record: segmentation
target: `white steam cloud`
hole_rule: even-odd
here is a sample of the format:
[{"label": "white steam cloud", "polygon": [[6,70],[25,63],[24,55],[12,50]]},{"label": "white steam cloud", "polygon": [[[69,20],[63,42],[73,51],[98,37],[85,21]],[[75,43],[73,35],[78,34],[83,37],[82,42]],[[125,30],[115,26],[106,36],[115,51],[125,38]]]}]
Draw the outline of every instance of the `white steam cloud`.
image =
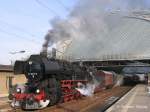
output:
[{"label": "white steam cloud", "polygon": [[81,87],[80,88],[76,88],[76,90],[78,90],[82,95],[87,96],[93,96],[95,88],[96,88],[96,85],[95,84],[91,84],[89,83],[85,85],[81,83],[80,84]]},{"label": "white steam cloud", "polygon": [[69,39],[73,41],[72,42],[70,46],[66,49],[65,55],[67,56],[71,55],[75,58],[97,58],[104,55],[114,54],[112,55],[126,54],[145,55],[149,53],[150,41],[149,35],[150,35],[149,29],[150,27],[150,23],[139,19],[127,18],[124,16],[128,16],[132,14],[136,11],[139,12],[150,9],[150,2],[147,0],[80,0],[77,5],[74,9],[70,14],[70,16],[67,20],[55,19],[52,22],[53,29],[54,33],[52,38],[51,36],[50,39],[51,44],[56,43],[60,41],[64,41]]},{"label": "white steam cloud", "polygon": [[92,72],[90,72],[90,77],[91,75],[92,79],[89,83],[85,84],[83,84],[79,82],[78,84],[78,88],[75,89],[78,90],[82,95],[87,96],[93,96],[95,91],[96,87],[98,87],[98,84],[99,86],[101,82],[96,79],[96,76],[95,78]]}]

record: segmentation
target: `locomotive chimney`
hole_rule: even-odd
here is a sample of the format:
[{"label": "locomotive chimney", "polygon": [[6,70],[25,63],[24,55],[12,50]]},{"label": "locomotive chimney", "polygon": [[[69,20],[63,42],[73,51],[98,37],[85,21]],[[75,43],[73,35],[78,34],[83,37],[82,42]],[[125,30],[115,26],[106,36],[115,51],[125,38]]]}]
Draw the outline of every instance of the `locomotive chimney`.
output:
[{"label": "locomotive chimney", "polygon": [[45,52],[48,50],[46,50],[42,52],[40,52],[41,57],[42,56],[47,57],[47,52]]},{"label": "locomotive chimney", "polygon": [[56,48],[52,48],[52,58],[55,59],[56,59]]}]

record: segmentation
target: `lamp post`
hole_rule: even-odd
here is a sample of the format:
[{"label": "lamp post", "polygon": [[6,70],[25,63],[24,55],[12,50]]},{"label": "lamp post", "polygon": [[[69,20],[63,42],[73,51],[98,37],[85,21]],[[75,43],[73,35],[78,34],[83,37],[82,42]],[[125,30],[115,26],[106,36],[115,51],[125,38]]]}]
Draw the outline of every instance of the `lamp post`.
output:
[{"label": "lamp post", "polygon": [[[8,88],[9,97],[8,95],[9,100],[12,100],[13,97],[12,96],[14,86],[13,85],[13,78],[15,77],[11,76],[7,76],[6,78],[6,82],[8,83],[5,83],[9,85],[6,85]],[[9,54],[13,55],[17,54],[21,54],[27,52],[24,50],[19,51],[9,52]],[[13,65],[13,60],[11,58],[10,62],[11,60],[11,65]]]},{"label": "lamp post", "polygon": [[[26,52],[25,50],[23,50],[19,51],[9,52],[9,54],[13,55],[18,54],[22,54]],[[11,58],[10,62],[11,60],[11,65],[13,65],[13,60]]]},{"label": "lamp post", "polygon": [[21,50],[21,51],[10,52],[8,53],[13,54],[23,53],[27,52],[25,50]]}]

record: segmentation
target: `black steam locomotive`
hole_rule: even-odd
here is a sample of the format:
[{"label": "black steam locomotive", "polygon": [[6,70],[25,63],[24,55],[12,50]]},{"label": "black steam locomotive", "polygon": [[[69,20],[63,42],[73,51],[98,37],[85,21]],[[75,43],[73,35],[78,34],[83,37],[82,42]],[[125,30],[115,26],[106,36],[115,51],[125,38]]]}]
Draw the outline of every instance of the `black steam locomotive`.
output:
[{"label": "black steam locomotive", "polygon": [[30,58],[25,61],[16,61],[14,67],[14,72],[16,75],[19,74],[25,74],[27,81],[28,82],[21,87],[19,85],[16,89],[16,91],[13,95],[12,107],[20,107],[24,109],[38,109],[43,108],[49,105],[53,105],[59,102],[63,102],[71,100],[76,98],[80,96],[81,94],[74,88],[76,88],[81,85],[80,84],[80,83],[84,84],[90,81],[92,81],[92,75],[94,74],[95,70],[84,66],[80,66],[67,61],[62,60],[58,60],[54,58],[47,58],[46,56],[40,55],[31,55]]}]

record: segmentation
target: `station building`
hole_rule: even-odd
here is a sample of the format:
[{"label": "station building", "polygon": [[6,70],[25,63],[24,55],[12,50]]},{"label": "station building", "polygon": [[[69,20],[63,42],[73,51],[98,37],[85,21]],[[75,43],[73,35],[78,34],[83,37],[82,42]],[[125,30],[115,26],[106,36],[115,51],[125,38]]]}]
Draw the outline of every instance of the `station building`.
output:
[{"label": "station building", "polygon": [[10,65],[0,65],[0,97],[7,96],[9,92],[9,88],[10,84],[14,85],[17,84],[21,84],[26,82],[26,79],[24,75],[22,74],[18,75],[14,75],[13,72],[13,67]]}]

